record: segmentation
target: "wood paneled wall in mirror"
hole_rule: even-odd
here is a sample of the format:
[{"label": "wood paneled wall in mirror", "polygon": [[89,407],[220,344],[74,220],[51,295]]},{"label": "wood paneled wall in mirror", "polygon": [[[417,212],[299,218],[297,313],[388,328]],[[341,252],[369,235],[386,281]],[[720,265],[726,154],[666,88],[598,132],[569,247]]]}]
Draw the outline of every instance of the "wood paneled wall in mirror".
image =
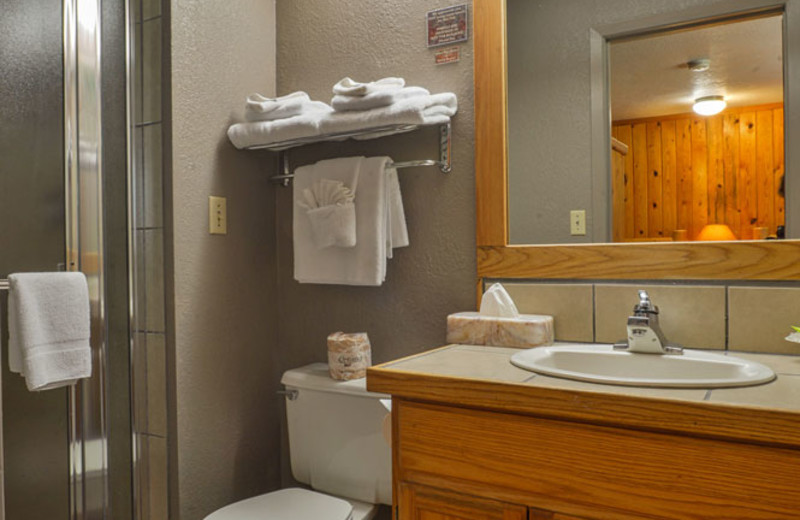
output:
[{"label": "wood paneled wall in mirror", "polygon": [[[621,242],[601,244],[518,245],[509,243],[509,190],[518,193],[516,187],[508,188],[508,104],[506,0],[474,0],[477,228],[478,278],[635,279],[734,279],[775,280],[800,279],[800,240],[751,240],[780,233],[779,226],[785,222],[790,238],[800,211],[782,201],[800,200],[800,183],[793,181],[790,172],[800,169],[800,126],[800,114],[784,113],[780,104],[736,103],[721,115],[701,120],[696,116],[682,117],[677,110],[662,116],[614,118],[609,109],[608,43],[650,34],[708,24],[729,24],[734,19],[783,16],[783,45],[787,58],[782,63],[786,107],[800,106],[800,66],[787,57],[800,53],[800,4],[762,0],[721,1],[703,0],[665,3],[657,0],[638,1],[636,9],[617,9],[631,4],[622,0],[604,2],[543,0],[545,18],[530,28],[548,26],[570,34],[569,49],[548,46],[552,63],[573,57],[591,71],[591,79],[565,86],[579,111],[565,111],[572,134],[556,136],[568,141],[569,154],[585,159],[591,195],[586,207],[607,205],[605,217],[587,217],[588,234]],[[744,241],[692,242],[707,222],[727,224],[735,237]],[[634,180],[638,171],[646,191],[635,196],[623,182]],[[616,149],[628,152],[612,169],[612,135]],[[540,103],[559,102],[531,86]],[[625,196],[642,201],[641,207],[626,203]],[[542,154],[542,163],[552,163],[556,158]],[[670,240],[666,242],[640,243],[641,239]],[[533,126],[540,134],[555,130]],[[536,72],[544,77],[554,72],[543,69]],[[633,215],[632,225],[620,216]],[[559,173],[544,171],[543,177]],[[543,197],[549,193],[542,183]]]}]

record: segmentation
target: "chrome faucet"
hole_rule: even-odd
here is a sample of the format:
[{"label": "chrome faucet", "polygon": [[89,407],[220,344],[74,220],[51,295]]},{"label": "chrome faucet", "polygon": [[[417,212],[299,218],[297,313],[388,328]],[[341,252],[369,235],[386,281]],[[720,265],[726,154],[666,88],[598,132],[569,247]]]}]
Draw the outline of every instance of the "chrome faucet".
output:
[{"label": "chrome faucet", "polygon": [[633,352],[656,354],[682,354],[683,348],[678,345],[668,343],[660,327],[658,318],[659,312],[658,307],[652,304],[646,291],[639,289],[639,303],[634,306],[633,315],[628,317],[627,324],[627,341],[623,341],[614,345],[615,349]]}]

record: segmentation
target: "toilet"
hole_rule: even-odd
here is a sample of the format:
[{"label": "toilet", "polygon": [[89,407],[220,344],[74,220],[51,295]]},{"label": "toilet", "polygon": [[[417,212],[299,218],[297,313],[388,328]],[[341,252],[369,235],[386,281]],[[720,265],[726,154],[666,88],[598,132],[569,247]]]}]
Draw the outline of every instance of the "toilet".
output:
[{"label": "toilet", "polygon": [[387,417],[388,395],[366,391],[366,378],[347,381],[337,381],[330,378],[327,365],[321,362],[285,372],[281,380],[286,390],[286,406],[291,466],[294,479],[310,486],[313,490],[297,488],[283,489],[243,500],[224,507],[207,516],[205,520],[367,520],[374,518],[380,504],[391,505],[391,447],[383,432],[383,425]]}]

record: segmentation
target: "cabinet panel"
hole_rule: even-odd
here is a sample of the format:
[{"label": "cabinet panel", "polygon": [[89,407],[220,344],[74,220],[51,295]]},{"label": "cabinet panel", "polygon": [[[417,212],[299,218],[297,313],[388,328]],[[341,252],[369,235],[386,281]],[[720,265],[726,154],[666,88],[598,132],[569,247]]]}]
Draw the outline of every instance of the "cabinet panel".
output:
[{"label": "cabinet panel", "polygon": [[398,487],[399,495],[399,520],[527,520],[527,511],[525,507],[492,500],[458,494],[427,487],[400,483]]},{"label": "cabinet panel", "polygon": [[674,520],[791,520],[796,520],[800,505],[800,451],[794,450],[615,428],[501,413],[446,407],[396,400],[396,469],[399,480],[448,488],[458,492],[532,506],[596,520],[632,520],[644,517]]}]

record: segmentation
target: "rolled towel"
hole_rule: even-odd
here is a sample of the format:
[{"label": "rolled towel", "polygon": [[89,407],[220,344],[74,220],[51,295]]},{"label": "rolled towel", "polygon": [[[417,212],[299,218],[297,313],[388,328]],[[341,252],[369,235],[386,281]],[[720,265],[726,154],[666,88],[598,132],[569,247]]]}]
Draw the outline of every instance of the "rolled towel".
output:
[{"label": "rolled towel", "polygon": [[430,95],[429,91],[421,87],[416,87],[412,86],[393,90],[387,89],[375,91],[362,96],[355,96],[335,95],[332,99],[331,105],[335,111],[352,111],[367,110],[387,106],[399,101],[413,97]]},{"label": "rolled towel", "polygon": [[232,143],[239,149],[262,145],[268,145],[274,143],[300,138],[318,136],[321,132],[321,120],[334,110],[325,103],[315,101],[308,104],[308,109],[299,115],[270,121],[265,121],[238,123],[229,127],[227,134]]},{"label": "rolled towel", "polygon": [[333,95],[356,96],[363,96],[381,90],[394,90],[399,89],[405,86],[405,81],[403,78],[389,77],[372,82],[363,83],[355,81],[348,77],[345,77],[333,86]]},{"label": "rolled towel", "polygon": [[[320,128],[323,133],[339,133],[390,125],[430,125],[447,123],[457,111],[457,96],[452,93],[441,93],[424,96],[417,96],[402,100],[387,106],[364,111],[334,112],[325,116],[321,121]],[[396,129],[388,131],[368,133],[355,138],[357,139],[368,139],[397,133]]]}]

